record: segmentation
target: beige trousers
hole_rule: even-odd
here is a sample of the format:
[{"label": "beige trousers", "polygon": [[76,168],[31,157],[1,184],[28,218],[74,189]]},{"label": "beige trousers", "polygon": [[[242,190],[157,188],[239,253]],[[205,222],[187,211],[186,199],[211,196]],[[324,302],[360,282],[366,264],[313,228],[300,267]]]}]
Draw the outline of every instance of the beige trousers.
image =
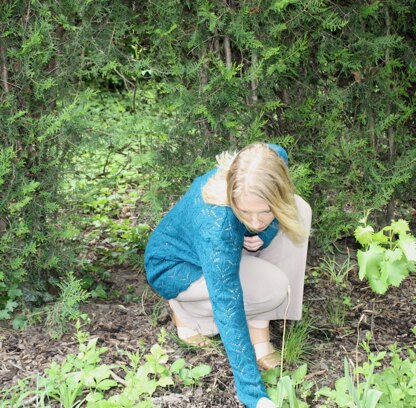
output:
[{"label": "beige trousers", "polygon": [[[283,319],[287,310],[286,318],[292,320],[299,320],[302,315],[303,290],[308,242],[307,238],[302,244],[294,244],[281,230],[268,247],[263,250],[253,253],[243,250],[240,266],[240,279],[243,291],[244,306],[247,320],[270,320]],[[206,335],[216,335],[218,331],[213,316],[212,306],[204,277],[202,276],[174,299],[169,301],[170,306],[186,326]],[[310,231],[312,213],[309,205],[300,196],[295,196],[296,204],[306,230]]]}]

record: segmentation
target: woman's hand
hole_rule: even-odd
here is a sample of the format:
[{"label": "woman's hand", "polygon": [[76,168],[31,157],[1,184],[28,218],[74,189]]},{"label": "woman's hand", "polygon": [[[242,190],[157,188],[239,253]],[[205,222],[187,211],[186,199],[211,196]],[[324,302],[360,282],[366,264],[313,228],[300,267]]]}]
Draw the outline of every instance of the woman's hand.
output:
[{"label": "woman's hand", "polygon": [[264,243],[262,239],[257,235],[253,235],[255,236],[245,237],[244,236],[244,241],[243,246],[246,250],[254,252],[261,248]]},{"label": "woman's hand", "polygon": [[260,399],[256,405],[256,408],[277,408],[277,404],[276,406],[270,399],[264,397]]}]

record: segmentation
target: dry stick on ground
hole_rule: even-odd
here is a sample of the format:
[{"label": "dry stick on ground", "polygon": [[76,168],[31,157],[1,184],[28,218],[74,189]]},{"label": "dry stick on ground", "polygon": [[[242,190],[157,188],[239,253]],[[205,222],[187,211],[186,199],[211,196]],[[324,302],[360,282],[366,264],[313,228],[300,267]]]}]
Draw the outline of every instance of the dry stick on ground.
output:
[{"label": "dry stick on ground", "polygon": [[280,378],[282,378],[283,370],[284,351],[285,345],[286,329],[287,315],[288,309],[290,305],[290,299],[291,301],[290,295],[291,293],[290,286],[288,286],[287,294],[288,298],[288,300],[285,311],[284,318],[283,327],[282,346],[281,359],[281,363]]},{"label": "dry stick on ground", "polygon": [[[365,317],[367,315],[363,314],[360,317],[360,318],[357,325],[357,338],[355,354],[356,363],[355,361],[356,368],[358,368],[358,351],[360,336],[360,325],[362,321]],[[359,374],[357,369],[356,372],[356,385],[358,389],[359,381]]]}]

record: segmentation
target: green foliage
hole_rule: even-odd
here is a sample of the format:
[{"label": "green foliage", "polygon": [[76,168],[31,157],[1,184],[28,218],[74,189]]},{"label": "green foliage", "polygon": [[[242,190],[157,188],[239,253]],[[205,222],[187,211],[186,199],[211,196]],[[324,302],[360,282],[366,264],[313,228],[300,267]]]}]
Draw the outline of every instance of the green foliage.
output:
[{"label": "green foliage", "polygon": [[305,361],[305,357],[311,352],[310,335],[312,328],[312,320],[307,310],[304,311],[302,320],[293,322],[288,329],[287,336],[285,341],[284,360],[288,365],[297,364],[301,361]]},{"label": "green foliage", "polygon": [[[37,377],[35,388],[30,387],[25,380],[21,380],[18,385],[0,392],[1,401],[0,407],[14,406],[19,407],[35,396],[38,406],[45,407],[50,403],[58,402],[63,408],[71,408],[83,406],[98,408],[150,408],[154,406],[150,398],[159,389],[165,389],[175,384],[174,380],[182,381],[184,385],[200,385],[202,378],[211,372],[210,366],[201,365],[190,368],[182,358],[172,363],[168,364],[169,357],[166,351],[157,343],[152,346],[149,353],[142,355],[138,353],[127,353],[130,359],[130,366],[109,365],[101,363],[101,356],[107,351],[106,347],[97,347],[98,338],[89,338],[88,334],[82,331],[78,321],[76,334],[79,344],[78,354],[68,354],[61,363],[52,362],[50,367]],[[124,379],[113,373],[118,369],[122,369],[125,373]],[[111,390],[111,396],[105,395]]]},{"label": "green foliage", "polygon": [[334,257],[324,257],[319,267],[315,268],[327,277],[336,285],[340,287],[346,286],[350,272],[354,269],[355,265],[351,263],[351,260],[349,254],[346,258],[342,263],[338,263]]},{"label": "green foliage", "polygon": [[294,371],[289,373],[281,373],[279,368],[268,370],[262,373],[262,378],[266,386],[267,392],[270,398],[278,407],[285,408],[307,408],[306,398],[310,395],[313,384],[311,381],[305,379],[307,372],[307,365],[303,364]]},{"label": "green foliage", "polygon": [[211,373],[211,367],[207,365],[203,364],[197,366],[193,368],[186,368],[186,361],[183,359],[177,359],[172,365],[170,369],[172,373],[178,374],[183,383],[188,386],[195,385],[201,385],[201,378]]},{"label": "green foliage", "polygon": [[[138,4],[100,0],[93,2],[36,1],[8,2],[0,11],[0,61],[2,76],[0,147],[0,316],[8,319],[21,303],[38,304],[48,300],[47,288],[52,280],[71,270],[84,270],[94,277],[108,272],[105,267],[83,255],[95,245],[96,254],[108,267],[126,262],[142,267],[140,255],[147,238],[147,224],[150,229],[195,177],[213,166],[214,155],[222,150],[238,148],[255,141],[278,142],[289,150],[292,174],[299,193],[309,199],[314,210],[315,243],[325,246],[353,232],[362,208],[374,208],[380,225],[392,217],[395,204],[404,219],[411,210],[416,177],[414,130],[415,25],[413,1],[351,2],[265,0],[259,4],[203,0],[179,2],[154,1]],[[119,213],[134,209],[135,222]],[[16,287],[22,291],[16,297],[8,290]],[[87,218],[83,225],[77,214]],[[79,258],[85,259],[79,269]]]},{"label": "green foliage", "polygon": [[[416,387],[415,374],[416,376],[416,356],[414,350],[409,349],[404,352],[408,355],[405,359],[402,352],[393,345],[390,349],[389,355],[390,359],[390,364],[383,372],[374,374],[373,380],[375,385],[382,393],[379,403],[379,407],[389,407],[406,408],[415,405]],[[368,365],[363,365],[362,375],[368,375]]]},{"label": "green foliage", "polygon": [[[335,239],[352,234],[360,209],[370,207],[382,213],[388,204],[391,212],[393,199],[400,196],[409,203],[416,169],[415,149],[411,142],[413,135],[414,104],[411,97],[415,63],[412,1],[397,2],[393,1],[356,4],[342,2],[312,1],[306,3],[287,1],[267,1],[255,6],[246,3],[199,0],[177,4],[155,1],[148,4],[142,16],[143,24],[138,33],[146,36],[146,41],[140,49],[140,64],[148,64],[147,76],[157,81],[163,91],[158,94],[158,102],[172,117],[163,143],[154,145],[159,152],[160,165],[168,170],[192,163],[195,157],[212,158],[218,151],[242,146],[257,140],[280,141],[290,152],[294,178],[301,194],[309,197],[313,205],[317,242],[326,246]],[[130,77],[128,67],[123,71]],[[183,186],[184,178],[177,184]]]},{"label": "green foliage", "polygon": [[349,364],[347,358],[344,359],[344,377],[336,381],[334,390],[332,390],[328,387],[324,387],[317,392],[315,396],[326,396],[330,401],[334,401],[339,408],[353,406],[359,408],[375,408],[382,394],[378,389],[372,388],[373,382],[374,368],[380,365],[379,361],[384,357],[384,353],[380,353],[378,356],[370,355],[370,359],[369,370],[365,378],[365,381],[355,384],[354,378],[351,374]]},{"label": "green foliage", "polygon": [[76,321],[83,316],[79,309],[79,304],[89,298],[91,294],[82,288],[82,281],[76,278],[72,273],[68,273],[65,280],[57,284],[60,290],[59,298],[55,303],[46,308],[46,319],[45,323],[49,334],[52,338],[59,339],[67,330],[68,326],[71,321]]},{"label": "green foliage", "polygon": [[[0,268],[0,312],[3,318],[8,318],[13,310],[24,302],[35,304],[48,300],[46,288],[50,278],[65,274],[75,264],[74,243],[67,235],[68,225],[63,210],[65,198],[59,189],[65,166],[77,150],[77,146],[86,130],[85,116],[91,92],[84,92],[81,81],[97,75],[114,55],[124,49],[123,35],[129,28],[126,10],[121,4],[114,6],[112,2],[104,0],[96,2],[60,2],[36,1],[6,2],[0,9],[0,67],[2,74],[0,104],[0,184],[0,255],[2,260]],[[9,290],[17,286],[21,291],[20,295],[11,294]]]},{"label": "green foliage", "polygon": [[339,407],[348,407],[352,406],[370,408],[370,407],[389,408],[396,407],[398,408],[413,407],[416,393],[416,385],[414,380],[414,376],[416,368],[416,356],[414,350],[410,349],[406,350],[400,350],[394,345],[390,347],[389,357],[390,361],[386,368],[378,372],[374,371],[381,366],[381,362],[386,356],[386,352],[381,352],[377,354],[369,353],[368,360],[361,366],[357,366],[354,371],[357,381],[350,372],[348,361],[344,359],[344,376],[336,381],[334,390],[328,387],[321,388],[315,395],[315,397],[323,396],[327,397],[327,401],[335,403]]},{"label": "green foliage", "polygon": [[344,327],[345,323],[346,315],[346,310],[347,306],[344,302],[337,298],[332,298],[326,305],[325,309],[328,321],[331,327],[336,328],[340,328]]},{"label": "green foliage", "polygon": [[357,240],[365,249],[357,251],[357,256],[359,267],[359,277],[361,280],[365,277],[368,279],[370,286],[375,293],[384,294],[391,285],[398,287],[404,278],[408,276],[409,271],[415,271],[416,253],[416,238],[410,232],[408,223],[404,220],[392,221],[391,225],[386,226],[376,233],[373,227],[367,224],[367,217],[361,220],[362,226],[358,226],[355,231],[355,236]]}]

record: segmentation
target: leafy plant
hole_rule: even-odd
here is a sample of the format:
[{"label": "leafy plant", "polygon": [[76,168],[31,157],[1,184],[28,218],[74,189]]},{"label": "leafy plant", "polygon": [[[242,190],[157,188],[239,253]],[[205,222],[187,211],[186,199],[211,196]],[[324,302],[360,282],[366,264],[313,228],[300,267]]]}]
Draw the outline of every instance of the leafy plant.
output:
[{"label": "leafy plant", "polygon": [[201,385],[200,379],[211,373],[211,367],[205,364],[201,364],[193,368],[187,368],[185,359],[178,359],[171,365],[170,370],[173,373],[177,374],[183,383],[188,386],[193,385]]},{"label": "leafy plant", "polygon": [[342,301],[335,297],[328,302],[325,307],[328,318],[328,321],[331,326],[335,328],[340,328],[344,326],[346,317],[346,305]]},{"label": "leafy plant", "polygon": [[354,269],[355,265],[351,263],[351,259],[349,255],[346,258],[340,265],[335,258],[325,257],[320,264],[319,268],[332,282],[341,287],[346,285],[349,273]]},{"label": "leafy plant", "polygon": [[280,408],[286,407],[293,408],[304,408],[308,406],[305,400],[310,395],[313,382],[304,379],[307,373],[307,365],[303,364],[294,371],[289,373],[282,373],[279,367],[274,369],[268,370],[262,373],[262,378],[266,386],[269,397]]},{"label": "leafy plant", "polygon": [[355,231],[355,238],[365,249],[357,251],[357,256],[359,267],[359,279],[367,278],[371,288],[375,293],[384,294],[391,285],[398,287],[409,272],[415,270],[416,254],[416,238],[410,234],[410,230],[407,221],[401,219],[397,221],[392,221],[390,225],[386,226],[376,233],[373,227],[367,224],[367,217],[361,220],[362,226],[358,226]]},{"label": "leafy plant", "polygon": [[350,372],[349,364],[346,358],[344,361],[344,376],[336,381],[334,390],[328,387],[322,388],[315,393],[315,398],[322,396],[327,397],[329,402],[333,402],[340,408],[345,407],[370,408],[374,407],[385,408],[407,408],[415,406],[416,386],[415,376],[416,372],[416,354],[413,349],[401,350],[394,345],[392,345],[388,354],[390,358],[389,364],[385,369],[378,372],[374,371],[381,365],[381,361],[386,358],[386,352],[381,352],[376,354],[368,352],[368,361],[364,362],[362,366],[356,366],[354,372],[354,377]]},{"label": "leafy plant", "polygon": [[[336,381],[335,386],[333,390],[328,387],[321,388],[315,395],[315,397],[324,396],[328,398],[331,401],[335,402],[338,407],[375,408],[382,394],[382,392],[375,388],[371,388],[373,385],[373,380],[374,368],[380,365],[379,362],[384,356],[384,352],[376,356],[373,354],[369,355],[370,361],[370,365],[365,377],[365,381],[355,383],[354,377],[351,373],[349,363],[346,357],[344,360],[344,376]],[[360,369],[356,368],[357,372]]]},{"label": "leafy plant", "polygon": [[[17,308],[18,304],[17,299],[22,295],[22,291],[16,286],[18,285],[14,285],[7,290],[7,295],[4,300],[6,300],[2,310],[0,310],[0,320],[10,319],[14,310]],[[0,281],[0,293],[2,288],[7,289],[6,285]]]},{"label": "leafy plant", "polygon": [[72,272],[67,274],[66,279],[59,283],[60,294],[58,299],[53,305],[46,307],[46,318],[45,322],[48,332],[52,338],[58,339],[66,332],[69,322],[82,318],[87,318],[79,311],[79,304],[90,297],[90,293],[83,289],[81,280],[77,279]]},{"label": "leafy plant", "polygon": [[288,364],[292,364],[299,363],[311,350],[311,346],[309,342],[310,334],[312,327],[312,323],[311,319],[307,310],[305,310],[302,320],[293,322],[288,329],[285,341],[284,353],[283,357],[285,362]]},{"label": "leafy plant", "polygon": [[[400,350],[395,345],[391,345],[389,353],[390,361],[389,365],[386,369],[379,373],[374,374],[373,379],[374,384],[382,393],[379,403],[380,408],[387,408],[391,407],[398,408],[406,408],[415,406],[416,392],[416,355],[414,349]],[[371,368],[368,364],[363,366],[360,372],[367,376]]]},{"label": "leafy plant", "polygon": [[[174,380],[179,379],[185,385],[200,385],[202,377],[210,373],[211,369],[206,365],[198,365],[190,368],[182,358],[169,365],[167,351],[158,344],[151,346],[150,353],[144,354],[144,348],[134,353],[125,353],[129,358],[129,365],[109,365],[101,363],[101,356],[106,352],[108,348],[97,346],[98,338],[90,338],[88,334],[82,331],[79,320],[76,325],[76,336],[79,344],[77,353],[67,355],[61,363],[52,362],[50,368],[46,369],[44,374],[37,375],[35,388],[31,387],[28,380],[20,380],[18,384],[12,388],[0,391],[0,408],[25,406],[35,401],[38,407],[46,407],[57,402],[64,408],[74,408],[84,406],[92,408],[152,408],[153,404],[150,398],[158,388],[165,388],[174,385]],[[115,370],[124,370],[125,375],[123,379],[115,374]],[[111,389],[111,396],[105,395]]]}]

